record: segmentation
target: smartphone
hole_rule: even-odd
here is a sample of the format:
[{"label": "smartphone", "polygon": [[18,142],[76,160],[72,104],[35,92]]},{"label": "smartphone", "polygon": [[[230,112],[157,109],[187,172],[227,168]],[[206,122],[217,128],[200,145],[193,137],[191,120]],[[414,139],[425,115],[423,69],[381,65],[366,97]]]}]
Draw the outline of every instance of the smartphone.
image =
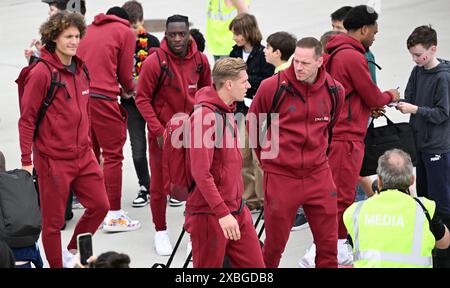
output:
[{"label": "smartphone", "polygon": [[80,254],[80,262],[83,266],[88,264],[87,259],[93,255],[92,238],[92,234],[90,233],[82,233],[84,234],[79,234],[77,237],[77,247],[78,251]]}]

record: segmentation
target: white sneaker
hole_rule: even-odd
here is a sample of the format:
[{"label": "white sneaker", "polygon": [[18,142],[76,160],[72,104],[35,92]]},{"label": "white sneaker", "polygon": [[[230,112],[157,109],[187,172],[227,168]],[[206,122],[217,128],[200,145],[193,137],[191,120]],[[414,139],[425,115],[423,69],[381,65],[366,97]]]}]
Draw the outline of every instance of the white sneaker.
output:
[{"label": "white sneaker", "polygon": [[63,269],[64,268],[74,268],[76,263],[76,256],[77,255],[73,254],[66,249],[63,249],[62,254]]},{"label": "white sneaker", "polygon": [[157,231],[155,234],[154,241],[155,249],[158,255],[163,256],[170,256],[173,250],[172,245],[171,246],[169,235],[167,230],[163,231]]},{"label": "white sneaker", "polygon": [[139,229],[141,226],[140,222],[137,220],[133,220],[126,215],[127,213],[123,211],[118,219],[111,218],[107,216],[104,221],[103,228],[104,231],[109,232],[120,232],[131,231]]},{"label": "white sneaker", "polygon": [[311,247],[307,251],[303,257],[299,260],[298,265],[302,268],[315,268],[315,263],[316,249],[316,245],[313,243]]},{"label": "white sneaker", "polygon": [[[187,244],[186,252],[186,256],[185,259],[187,259],[187,258],[192,251],[192,243],[190,239]],[[190,262],[192,262],[192,256],[191,254]]]},{"label": "white sneaker", "polygon": [[349,246],[348,242],[344,242],[346,243],[338,243],[338,265],[343,266],[348,266],[353,265],[353,253],[352,253],[350,245]]}]

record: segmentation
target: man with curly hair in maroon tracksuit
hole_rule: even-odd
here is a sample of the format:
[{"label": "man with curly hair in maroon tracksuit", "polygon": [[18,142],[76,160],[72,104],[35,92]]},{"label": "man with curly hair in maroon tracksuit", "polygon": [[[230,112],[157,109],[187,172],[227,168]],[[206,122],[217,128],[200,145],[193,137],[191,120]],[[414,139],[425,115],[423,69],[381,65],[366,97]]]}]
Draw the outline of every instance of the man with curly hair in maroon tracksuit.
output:
[{"label": "man with curly hair in maroon tracksuit", "polygon": [[[41,60],[33,67],[24,80],[24,88],[20,104],[19,134],[23,168],[31,173],[34,165],[39,180],[40,204],[42,216],[42,240],[48,262],[51,268],[73,267],[77,245],[77,234],[90,232],[94,234],[103,220],[109,208],[108,200],[104,183],[103,174],[92,150],[92,142],[90,137],[89,88],[89,78],[82,60],[75,55],[81,38],[85,34],[86,27],[82,16],[76,13],[60,12],[53,16],[40,27],[41,38],[45,46],[41,51]],[[64,216],[70,187],[86,210],[76,226],[67,248],[62,251],[60,230],[64,223]],[[42,120],[35,140],[33,136],[38,118],[38,112],[50,86],[52,75],[56,75],[60,86],[55,87],[52,100]]]}]

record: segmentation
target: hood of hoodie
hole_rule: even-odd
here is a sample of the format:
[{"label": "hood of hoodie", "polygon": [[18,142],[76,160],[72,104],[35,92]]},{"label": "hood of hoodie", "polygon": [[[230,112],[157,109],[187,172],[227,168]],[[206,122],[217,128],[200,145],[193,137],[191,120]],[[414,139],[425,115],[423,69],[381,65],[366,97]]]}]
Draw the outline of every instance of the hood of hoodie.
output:
[{"label": "hood of hoodie", "polygon": [[196,94],[195,97],[195,103],[196,105],[201,104],[206,104],[210,106],[212,105],[218,108],[226,113],[232,113],[235,109],[235,103],[228,105],[220,98],[215,88],[211,86],[201,88]]},{"label": "hood of hoodie", "polygon": [[123,24],[128,27],[130,27],[130,25],[129,21],[121,18],[115,15],[108,15],[101,13],[97,15],[96,15],[92,24],[97,25],[102,25],[113,22],[118,22]]},{"label": "hood of hoodie", "polygon": [[[318,90],[324,85],[326,77],[326,72],[323,65],[319,67],[317,76],[316,81],[312,84],[304,83],[297,80],[294,69],[294,65],[292,63],[292,65],[283,71],[284,75],[286,76],[287,80],[292,88],[293,88],[303,96],[301,97],[307,97],[312,94],[306,92],[313,92]],[[281,80],[281,84],[283,84],[282,82]]]},{"label": "hood of hoodie", "polygon": [[[194,40],[193,42],[190,38],[187,47],[188,50],[186,55],[182,58],[185,59],[190,59],[194,57],[195,53],[197,53],[198,49],[196,44]],[[170,49],[166,38],[165,38],[161,41],[160,48],[163,50],[172,58],[180,58],[180,57],[174,54]]]},{"label": "hood of hoodie", "polygon": [[[40,58],[46,61],[59,70],[63,70],[65,69],[65,65],[61,62],[56,53],[52,53],[50,52],[46,49],[41,49],[41,51]],[[81,71],[78,69],[82,69],[83,62],[80,58],[75,55],[71,57],[76,60],[77,70],[77,71]]]},{"label": "hood of hoodie", "polygon": [[422,72],[426,74],[435,74],[441,72],[446,72],[450,73],[450,61],[438,58],[438,60],[440,63],[440,64],[433,68],[428,70],[421,67],[423,70]]},{"label": "hood of hoodie", "polygon": [[366,53],[366,48],[362,45],[363,44],[354,38],[344,34],[339,34],[337,35],[331,35],[329,41],[326,46],[326,50],[330,54],[331,54],[338,49],[348,48],[352,48],[364,54]]}]

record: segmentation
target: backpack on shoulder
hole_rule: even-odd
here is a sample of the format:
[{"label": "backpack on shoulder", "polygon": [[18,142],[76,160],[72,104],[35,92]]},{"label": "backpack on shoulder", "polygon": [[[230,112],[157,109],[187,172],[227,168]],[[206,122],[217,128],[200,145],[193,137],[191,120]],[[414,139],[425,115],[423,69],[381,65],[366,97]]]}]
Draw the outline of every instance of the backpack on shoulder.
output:
[{"label": "backpack on shoulder", "polygon": [[[277,89],[275,92],[267,118],[266,124],[264,130],[263,128],[263,133],[266,133],[271,124],[271,113],[278,113],[279,110],[286,97],[287,93],[291,94],[298,97],[305,104],[305,98],[301,94],[297,92],[288,84],[281,82],[281,72],[277,72]],[[325,83],[327,87],[327,90],[331,100],[332,106],[330,113],[330,121],[328,137],[328,144],[327,155],[328,155],[331,143],[332,137],[332,131],[333,127],[336,122],[335,115],[338,106],[339,100],[338,89],[334,80],[328,73],[326,77]]]},{"label": "backpack on shoulder", "polygon": [[[19,105],[21,112],[22,108],[21,102],[23,95],[25,86],[25,82],[27,78],[30,73],[39,63],[43,63],[49,71],[51,81],[45,97],[38,111],[38,113],[33,136],[33,142],[36,138],[38,133],[39,126],[43,119],[47,110],[52,103],[56,94],[57,90],[61,87],[65,87],[66,83],[63,81],[61,81],[61,76],[56,68],[52,67],[45,59],[35,57],[33,61],[30,62],[30,65],[22,69],[18,77],[15,81],[18,85]],[[90,82],[90,77],[86,66],[83,63],[83,70],[87,78]]]},{"label": "backpack on shoulder", "polygon": [[226,116],[221,110],[213,106],[202,104],[195,107],[193,111],[188,115],[183,113],[174,116],[167,124],[164,133],[164,139],[162,153],[163,186],[168,195],[177,200],[182,201],[186,201],[189,193],[193,191],[195,187],[195,182],[192,176],[190,167],[189,154],[187,148],[190,144],[190,137],[184,137],[190,134],[189,124],[188,122],[190,117],[197,107],[206,107],[214,112],[218,123],[222,123],[223,129],[222,135],[224,135],[227,125],[231,131],[230,123],[226,123]]},{"label": "backpack on shoulder", "polygon": [[41,214],[38,202],[38,197],[33,180],[33,176],[26,171],[21,169],[4,172],[0,172],[0,239],[6,242],[12,248],[19,248],[34,245],[38,239],[42,228]]}]

